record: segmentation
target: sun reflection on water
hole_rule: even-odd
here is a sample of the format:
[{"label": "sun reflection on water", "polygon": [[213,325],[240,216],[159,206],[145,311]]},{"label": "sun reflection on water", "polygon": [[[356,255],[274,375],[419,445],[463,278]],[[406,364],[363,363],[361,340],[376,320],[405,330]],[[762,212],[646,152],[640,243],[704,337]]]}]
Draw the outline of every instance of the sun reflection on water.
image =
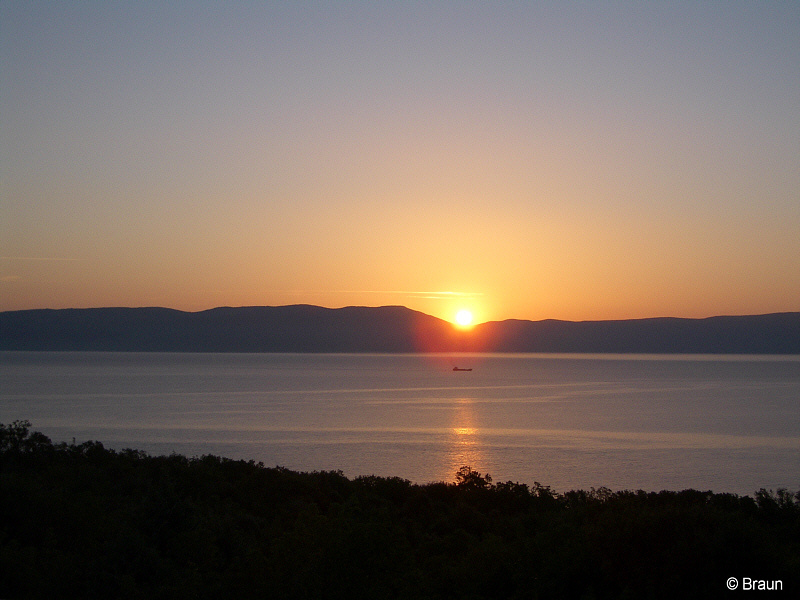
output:
[{"label": "sun reflection on water", "polygon": [[443,481],[454,481],[456,472],[463,466],[470,466],[476,469],[481,469],[484,457],[479,430],[476,421],[477,417],[473,400],[464,398],[456,401],[452,419],[452,426],[449,430],[442,477]]}]

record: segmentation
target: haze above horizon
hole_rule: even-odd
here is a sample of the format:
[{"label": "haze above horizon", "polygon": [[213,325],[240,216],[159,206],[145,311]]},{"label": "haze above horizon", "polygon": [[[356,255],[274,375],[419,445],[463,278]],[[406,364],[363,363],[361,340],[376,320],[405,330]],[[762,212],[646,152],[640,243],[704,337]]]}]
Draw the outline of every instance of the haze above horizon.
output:
[{"label": "haze above horizon", "polygon": [[0,310],[118,306],[164,306],[192,312],[220,306],[311,304],[331,307],[401,305],[452,321],[459,310],[469,311],[475,322],[508,319],[592,320],[761,314],[800,311],[800,3],[770,1],[755,3],[415,3],[51,3],[10,0],[0,4]]}]

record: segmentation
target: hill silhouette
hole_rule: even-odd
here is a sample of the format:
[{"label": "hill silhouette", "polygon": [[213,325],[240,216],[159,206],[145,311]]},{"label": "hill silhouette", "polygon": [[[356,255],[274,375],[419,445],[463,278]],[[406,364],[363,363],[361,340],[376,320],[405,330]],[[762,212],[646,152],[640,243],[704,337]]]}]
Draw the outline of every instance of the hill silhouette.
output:
[{"label": "hill silhouette", "polygon": [[464,332],[446,321],[402,306],[326,308],[306,304],[275,307],[223,307],[195,313],[163,308],[42,309],[0,312],[0,350],[65,351],[281,352],[530,352],[647,353],[733,353],[800,354],[800,312],[698,319],[661,318],[632,320],[575,322],[552,320],[535,321],[509,320],[484,323]]},{"label": "hill silhouette", "polygon": [[630,320],[569,322],[556,320],[532,321],[510,320],[483,324],[478,331],[480,347],[499,352],[575,352],[598,353],[708,353],[800,354],[800,312],[747,316],[723,316],[701,319],[657,318]]}]

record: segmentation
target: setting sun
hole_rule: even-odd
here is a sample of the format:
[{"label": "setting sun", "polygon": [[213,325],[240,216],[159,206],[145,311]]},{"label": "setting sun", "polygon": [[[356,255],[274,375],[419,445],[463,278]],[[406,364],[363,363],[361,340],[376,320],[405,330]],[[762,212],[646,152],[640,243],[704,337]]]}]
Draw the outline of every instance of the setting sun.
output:
[{"label": "setting sun", "polygon": [[455,316],[455,323],[461,327],[467,327],[471,325],[473,320],[473,314],[468,310],[464,309],[457,312]]}]

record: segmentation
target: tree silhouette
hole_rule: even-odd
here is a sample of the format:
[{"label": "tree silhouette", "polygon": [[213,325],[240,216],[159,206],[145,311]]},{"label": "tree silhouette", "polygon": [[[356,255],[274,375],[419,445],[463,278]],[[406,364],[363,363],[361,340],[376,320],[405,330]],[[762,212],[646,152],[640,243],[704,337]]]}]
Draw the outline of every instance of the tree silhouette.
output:
[{"label": "tree silhouette", "polygon": [[471,466],[462,466],[456,474],[456,486],[465,489],[482,489],[484,490],[491,489],[491,483],[492,479],[490,474],[488,473],[484,476],[479,472],[472,469]]}]

